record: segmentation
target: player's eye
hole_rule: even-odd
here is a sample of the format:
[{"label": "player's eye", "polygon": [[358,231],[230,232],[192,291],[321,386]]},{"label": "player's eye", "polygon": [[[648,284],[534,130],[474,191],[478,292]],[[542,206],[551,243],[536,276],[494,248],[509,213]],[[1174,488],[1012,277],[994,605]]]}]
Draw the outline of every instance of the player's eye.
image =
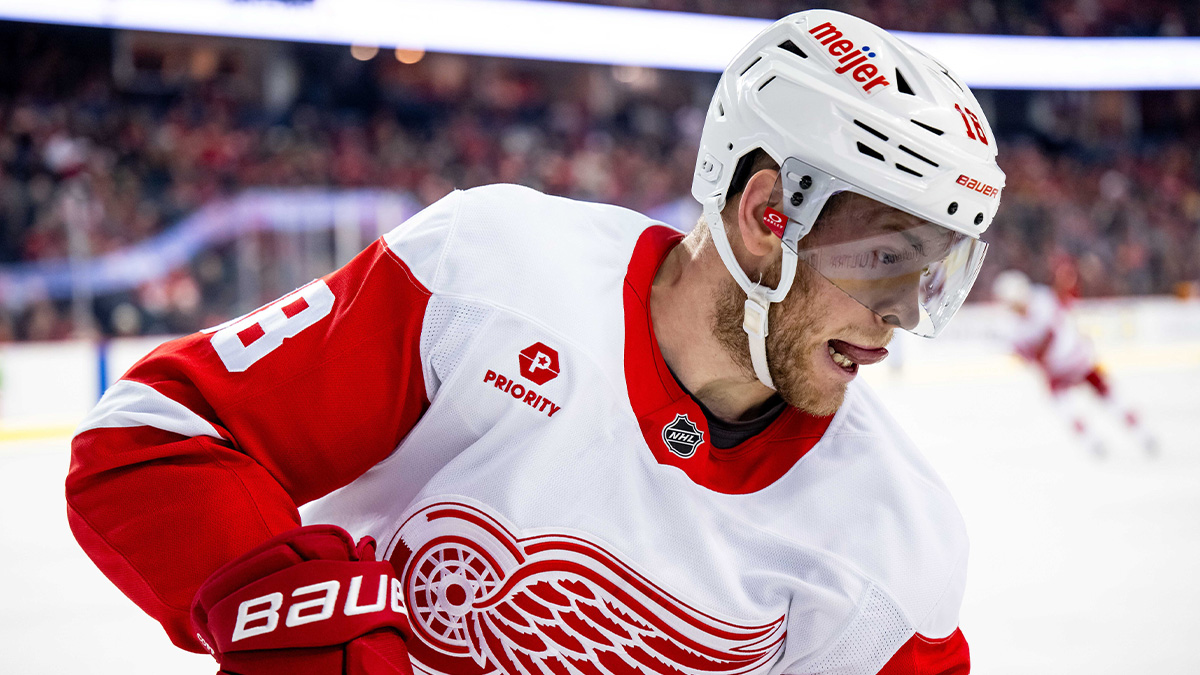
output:
[{"label": "player's eye", "polygon": [[913,260],[922,256],[921,246],[913,245],[910,250],[881,249],[877,249],[874,253],[875,258],[885,265],[891,265]]}]

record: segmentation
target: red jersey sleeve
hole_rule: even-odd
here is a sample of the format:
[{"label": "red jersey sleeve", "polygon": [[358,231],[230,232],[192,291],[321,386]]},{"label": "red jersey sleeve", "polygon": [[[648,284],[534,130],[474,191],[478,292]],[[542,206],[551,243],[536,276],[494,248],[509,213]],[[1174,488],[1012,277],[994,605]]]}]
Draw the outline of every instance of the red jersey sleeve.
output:
[{"label": "red jersey sleeve", "polygon": [[69,522],[78,542],[108,578],[164,627],[177,646],[203,652],[190,627],[188,613],[196,589],[215,569],[274,535],[300,525],[297,507],[343,486],[392,453],[428,405],[420,358],[420,335],[429,292],[382,239],[339,270],[229,324],[164,344],[136,365],[106,393],[75,435],[66,487]]},{"label": "red jersey sleeve", "polygon": [[926,638],[918,633],[913,635],[892,657],[878,675],[970,675],[970,662],[968,645],[960,629],[956,629],[949,636],[939,639]]}]

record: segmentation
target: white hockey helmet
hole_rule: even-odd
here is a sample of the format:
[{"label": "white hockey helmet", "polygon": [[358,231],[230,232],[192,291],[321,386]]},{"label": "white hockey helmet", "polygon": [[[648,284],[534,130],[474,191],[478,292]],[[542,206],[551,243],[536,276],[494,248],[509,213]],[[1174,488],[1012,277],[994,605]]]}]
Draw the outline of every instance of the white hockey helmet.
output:
[{"label": "white hockey helmet", "polygon": [[1032,295],[1032,285],[1030,280],[1022,271],[1011,269],[1000,273],[993,282],[992,293],[995,300],[1010,306],[1020,306],[1027,305]]},{"label": "white hockey helmet", "polygon": [[[911,320],[887,319],[920,335],[935,336],[960,306],[977,275],[987,245],[977,240],[994,218],[1005,176],[996,163],[996,141],[976,99],[963,82],[938,61],[864,20],[832,10],[808,10],[777,20],[740,51],[723,73],[706,116],[692,187],[693,196],[704,205],[705,217],[726,267],[747,294],[745,326],[756,373],[764,384],[772,386],[764,352],[769,304],[782,300],[790,288],[798,260],[803,260],[861,303],[884,317],[883,296],[896,296],[902,281],[913,289]],[[719,214],[738,174],[739,162],[757,150],[762,150],[780,166],[782,201],[768,223],[783,240],[783,275],[777,289],[765,288],[751,281],[734,258]],[[825,249],[802,246],[830,195],[853,191],[917,217],[926,231],[905,233],[902,241],[908,250],[896,251],[882,230]],[[874,258],[867,265],[846,265],[845,260]],[[874,283],[877,293],[860,291]]]}]

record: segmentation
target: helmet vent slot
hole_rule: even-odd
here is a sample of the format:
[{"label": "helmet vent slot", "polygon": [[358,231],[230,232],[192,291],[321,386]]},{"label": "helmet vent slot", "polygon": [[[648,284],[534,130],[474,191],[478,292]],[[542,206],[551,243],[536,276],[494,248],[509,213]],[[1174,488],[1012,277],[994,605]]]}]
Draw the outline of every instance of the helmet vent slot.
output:
[{"label": "helmet vent slot", "polygon": [[924,175],[908,167],[898,163],[895,164],[897,169],[918,177],[922,177]]},{"label": "helmet vent slot", "polygon": [[916,152],[903,145],[899,145],[899,149],[917,158],[934,167],[940,166],[935,162]]},{"label": "helmet vent slot", "polygon": [[955,85],[961,93],[965,93],[964,87],[952,76],[946,68],[939,63],[939,70],[951,83]]},{"label": "helmet vent slot", "polygon": [[760,61],[761,61],[762,57],[760,56],[756,58],[742,70],[739,74],[739,76],[744,75],[755,65]]},{"label": "helmet vent slot", "polygon": [[772,76],[764,82],[758,87],[758,91],[762,91],[765,87],[776,79],[776,77]]},{"label": "helmet vent slot", "polygon": [[717,107],[717,117],[722,120],[725,116],[725,112],[723,104],[724,103],[718,102]]},{"label": "helmet vent slot", "polygon": [[875,136],[884,141],[888,141],[888,136],[867,125],[856,119],[854,120],[854,124],[870,133]]},{"label": "helmet vent slot", "polygon": [[861,142],[857,142],[857,147],[860,153],[874,158],[881,161],[886,161],[883,155],[877,151]]},{"label": "helmet vent slot", "polygon": [[945,132],[942,130],[919,121],[914,119],[910,120],[916,125],[925,129],[926,130],[939,136],[943,135]]},{"label": "helmet vent slot", "polygon": [[915,93],[898,68],[896,70],[896,82],[898,91],[901,93],[915,96]]},{"label": "helmet vent slot", "polygon": [[804,58],[808,58],[807,54],[798,47],[795,43],[790,40],[787,40],[777,46],[780,48]]}]

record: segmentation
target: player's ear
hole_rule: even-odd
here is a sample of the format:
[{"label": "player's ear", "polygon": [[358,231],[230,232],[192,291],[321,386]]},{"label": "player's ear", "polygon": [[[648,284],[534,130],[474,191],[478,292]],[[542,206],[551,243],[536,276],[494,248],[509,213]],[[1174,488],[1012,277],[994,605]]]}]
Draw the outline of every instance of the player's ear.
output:
[{"label": "player's ear", "polygon": [[765,211],[768,206],[779,203],[775,193],[778,182],[778,170],[764,169],[757,172],[750,177],[741,195],[737,216],[738,230],[747,252],[756,257],[773,259],[773,254],[780,246],[780,240],[764,222]]}]

